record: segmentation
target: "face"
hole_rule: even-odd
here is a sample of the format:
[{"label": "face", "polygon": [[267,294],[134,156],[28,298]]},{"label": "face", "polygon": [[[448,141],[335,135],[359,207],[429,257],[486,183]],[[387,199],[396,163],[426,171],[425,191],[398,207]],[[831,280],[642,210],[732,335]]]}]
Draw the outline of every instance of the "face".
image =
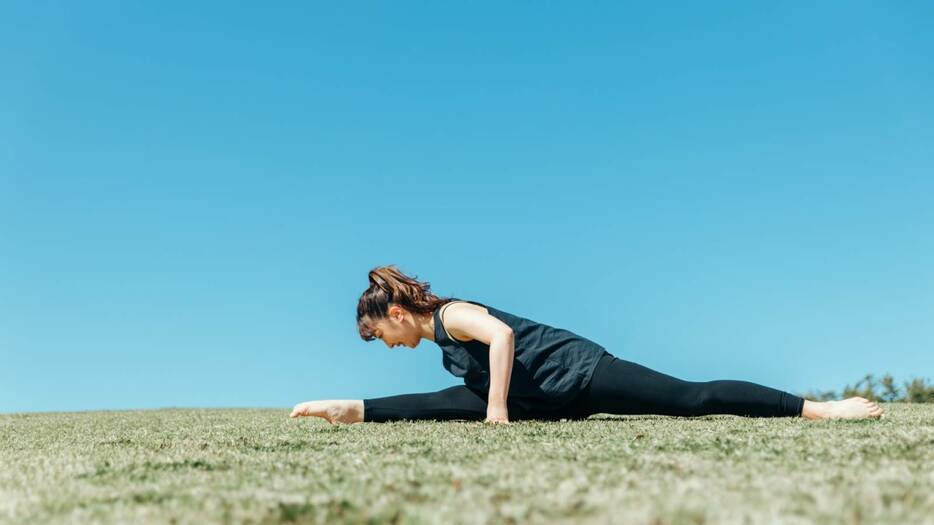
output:
[{"label": "face", "polygon": [[421,337],[418,332],[413,315],[403,308],[397,305],[391,305],[388,310],[387,314],[387,318],[377,321],[374,326],[375,335],[381,339],[390,348],[397,346],[406,346],[410,348],[415,348],[420,341]]}]

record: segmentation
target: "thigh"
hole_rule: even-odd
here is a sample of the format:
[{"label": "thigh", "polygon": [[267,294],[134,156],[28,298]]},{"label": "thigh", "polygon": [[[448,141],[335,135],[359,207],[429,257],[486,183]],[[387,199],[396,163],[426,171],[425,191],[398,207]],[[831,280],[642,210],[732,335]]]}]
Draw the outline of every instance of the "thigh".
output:
[{"label": "thigh", "polygon": [[611,356],[599,364],[580,402],[580,407],[585,413],[636,414],[678,414],[684,411],[684,407],[690,405],[693,398],[697,396],[697,383],[683,380],[654,370],[639,364]]},{"label": "thigh", "polygon": [[384,397],[364,399],[364,422],[371,421],[376,422],[406,419],[417,420],[421,419],[442,420],[482,420],[486,418],[487,401],[484,395],[463,385],[457,385],[434,392],[403,394]]},{"label": "thigh", "polygon": [[[486,419],[488,403],[488,392],[472,389],[464,385],[457,385],[435,392],[403,394],[384,397],[363,399],[364,409],[364,422],[382,422],[406,419],[411,420],[454,420],[481,421]],[[550,409],[546,407],[534,409],[527,409],[514,399],[507,396],[507,408],[510,421],[537,419],[549,420],[563,418],[583,418],[587,415],[578,416],[579,412],[569,412],[570,409]]]}]

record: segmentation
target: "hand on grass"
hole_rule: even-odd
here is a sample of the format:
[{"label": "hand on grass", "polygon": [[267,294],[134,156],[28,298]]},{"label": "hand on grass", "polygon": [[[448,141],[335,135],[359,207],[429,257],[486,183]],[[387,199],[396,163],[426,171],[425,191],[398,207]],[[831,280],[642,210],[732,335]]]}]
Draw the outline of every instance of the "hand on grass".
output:
[{"label": "hand on grass", "polygon": [[502,424],[511,424],[508,419],[508,409],[504,406],[499,406],[489,405],[487,411],[487,416],[483,423]]}]

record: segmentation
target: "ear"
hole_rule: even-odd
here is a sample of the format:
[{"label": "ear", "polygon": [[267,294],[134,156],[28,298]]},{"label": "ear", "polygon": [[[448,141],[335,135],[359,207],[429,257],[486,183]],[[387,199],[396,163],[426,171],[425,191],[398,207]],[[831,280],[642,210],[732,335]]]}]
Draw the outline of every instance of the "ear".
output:
[{"label": "ear", "polygon": [[387,311],[387,315],[391,318],[395,318],[401,321],[404,319],[404,315],[405,311],[400,305],[392,304]]}]

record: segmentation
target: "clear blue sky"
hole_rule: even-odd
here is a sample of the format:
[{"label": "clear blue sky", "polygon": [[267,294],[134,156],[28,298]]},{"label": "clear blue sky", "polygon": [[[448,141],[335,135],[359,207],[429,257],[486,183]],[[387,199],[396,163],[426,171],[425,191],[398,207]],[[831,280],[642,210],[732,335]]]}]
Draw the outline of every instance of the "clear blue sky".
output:
[{"label": "clear blue sky", "polygon": [[244,7],[225,2],[3,2],[0,17],[0,412],[164,407],[289,406],[308,399],[355,398],[430,391],[461,383],[442,368],[440,348],[426,340],[414,351],[361,341],[355,330],[355,306],[371,267],[391,263],[431,283],[435,292],[479,301],[592,338],[619,357],[689,380],[745,379],[792,391],[841,387],[868,372],[890,372],[898,379],[934,376],[934,14],[930,2],[846,2],[560,3],[280,3]]}]

